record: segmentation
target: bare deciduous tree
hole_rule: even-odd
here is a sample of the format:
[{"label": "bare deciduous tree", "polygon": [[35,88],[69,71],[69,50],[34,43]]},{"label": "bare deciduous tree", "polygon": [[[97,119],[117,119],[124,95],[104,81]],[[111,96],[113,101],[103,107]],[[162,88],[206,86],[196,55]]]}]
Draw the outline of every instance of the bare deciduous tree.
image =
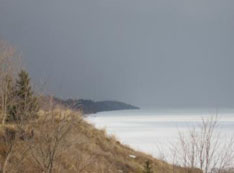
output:
[{"label": "bare deciduous tree", "polygon": [[14,81],[16,76],[20,69],[21,68],[20,57],[17,53],[14,47],[11,46],[4,41],[1,41],[0,39],[0,94],[1,116],[2,124],[5,124],[8,114],[8,106],[12,104],[15,102],[13,98],[11,98],[12,94],[11,85]]},{"label": "bare deciduous tree", "polygon": [[17,135],[17,131],[13,129],[15,128],[10,128],[6,126],[5,125],[9,112],[9,107],[15,103],[15,101],[13,93],[13,86],[15,78],[21,66],[20,65],[20,57],[17,53],[14,47],[10,46],[7,42],[0,40],[0,116],[2,124],[1,129],[1,141],[0,139],[2,149],[1,152],[1,169],[0,167],[1,172],[6,172],[8,164],[15,146],[17,139],[16,141]]}]

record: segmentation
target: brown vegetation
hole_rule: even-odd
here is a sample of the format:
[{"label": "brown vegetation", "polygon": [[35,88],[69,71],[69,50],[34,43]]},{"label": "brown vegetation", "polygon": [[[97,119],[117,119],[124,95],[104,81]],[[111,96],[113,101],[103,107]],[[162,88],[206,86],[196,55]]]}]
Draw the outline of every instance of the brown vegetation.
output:
[{"label": "brown vegetation", "polygon": [[[7,140],[1,140],[0,149],[1,161],[0,159],[1,166],[6,162],[5,153],[9,152],[11,153],[8,157],[8,162],[4,169],[4,172],[44,172],[49,173],[53,172],[104,173],[116,173],[120,172],[127,173],[142,173],[144,170],[145,162],[149,159],[152,169],[155,173],[168,173],[172,172],[183,173],[188,173],[186,169],[170,165],[165,162],[155,159],[148,155],[135,151],[128,147],[121,144],[114,137],[110,137],[106,135],[105,131],[96,129],[81,118],[80,113],[67,110],[56,109],[48,112],[40,111],[40,117],[36,120],[29,122],[19,129],[15,124],[1,126],[1,130],[6,130],[1,135],[2,138],[7,137]],[[131,155],[137,156],[135,158],[129,157]],[[2,142],[7,141],[7,143]]]}]

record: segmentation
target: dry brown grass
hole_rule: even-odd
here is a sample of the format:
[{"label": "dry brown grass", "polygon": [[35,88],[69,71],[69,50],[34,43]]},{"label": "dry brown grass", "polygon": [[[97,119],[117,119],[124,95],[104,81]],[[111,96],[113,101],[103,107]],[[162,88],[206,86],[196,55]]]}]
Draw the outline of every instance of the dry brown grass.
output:
[{"label": "dry brown grass", "polygon": [[[145,161],[149,160],[152,164],[153,169],[155,173],[189,173],[190,171],[184,168],[173,166],[140,152],[135,151],[127,146],[123,145],[113,137],[107,136],[104,130],[98,130],[83,120],[80,113],[67,110],[56,109],[56,110],[46,112],[44,111],[40,111],[40,118],[21,126],[21,135],[15,137],[13,151],[6,169],[6,172],[33,172],[37,173],[41,172],[82,173],[142,173],[144,168]],[[9,125],[1,126],[0,131],[0,135],[4,137],[6,128],[12,129],[16,132],[19,128],[13,124]],[[1,164],[4,159],[4,152],[7,146],[1,141],[0,146]],[[136,155],[135,159],[128,156],[130,155]]]}]

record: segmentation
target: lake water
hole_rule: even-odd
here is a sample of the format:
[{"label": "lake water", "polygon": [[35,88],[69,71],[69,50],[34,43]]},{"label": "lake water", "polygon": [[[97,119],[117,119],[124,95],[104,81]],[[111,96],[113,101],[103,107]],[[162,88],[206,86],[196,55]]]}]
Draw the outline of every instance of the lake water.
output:
[{"label": "lake water", "polygon": [[202,121],[202,119],[207,119],[218,114],[218,130],[225,136],[224,134],[229,134],[234,132],[234,110],[226,110],[218,111],[218,113],[214,110],[150,110],[128,110],[126,111],[118,111],[104,112],[91,115],[87,117],[87,121],[95,125],[95,127],[102,129],[106,129],[107,134],[116,136],[119,141],[130,146],[135,149],[141,151],[148,153],[156,157],[162,157],[162,150],[165,155],[170,144],[175,142],[178,138],[178,133],[181,132],[186,133],[190,129],[199,125]]}]

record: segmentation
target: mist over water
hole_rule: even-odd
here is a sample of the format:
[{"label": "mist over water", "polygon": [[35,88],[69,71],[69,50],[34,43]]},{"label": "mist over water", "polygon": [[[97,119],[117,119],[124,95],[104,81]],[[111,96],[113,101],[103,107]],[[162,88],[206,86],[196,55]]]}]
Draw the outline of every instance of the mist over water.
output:
[{"label": "mist over water", "polygon": [[116,136],[119,141],[130,146],[135,149],[141,151],[148,153],[158,158],[164,154],[164,156],[171,157],[168,154],[170,146],[178,141],[178,137],[179,133],[186,133],[193,128],[199,127],[202,123],[202,119],[206,119],[217,116],[218,123],[217,127],[217,131],[222,134],[222,138],[232,135],[234,131],[234,110],[228,109],[219,110],[219,111],[212,109],[188,110],[164,110],[137,110],[119,111],[103,112],[95,114],[90,115],[86,118],[88,122],[92,123],[98,128],[102,129],[106,129],[107,134]]}]

